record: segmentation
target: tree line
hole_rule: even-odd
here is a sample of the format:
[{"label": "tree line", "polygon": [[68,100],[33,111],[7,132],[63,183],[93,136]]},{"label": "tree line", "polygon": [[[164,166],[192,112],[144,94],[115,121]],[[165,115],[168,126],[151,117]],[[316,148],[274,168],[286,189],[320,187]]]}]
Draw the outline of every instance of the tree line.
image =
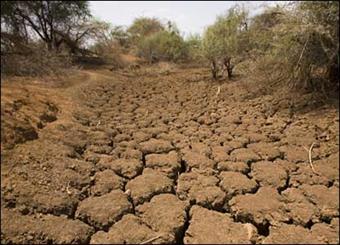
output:
[{"label": "tree line", "polygon": [[268,7],[258,15],[250,16],[249,10],[246,5],[235,5],[223,14],[217,17],[214,23],[206,28],[202,35],[194,34],[185,39],[174,22],[169,21],[165,24],[156,18],[140,17],[135,19],[131,25],[127,27],[113,25],[97,19],[91,16],[88,1],[1,1],[1,56],[11,53],[32,53],[33,47],[40,50],[44,47],[47,53],[60,53],[105,56],[112,59],[120,52],[132,53],[151,63],[160,61],[181,62],[189,63],[196,62],[210,67],[212,78],[219,79],[226,76],[231,79],[234,73],[234,69],[250,62],[255,65],[257,70],[265,72],[275,71],[269,80],[276,82],[285,82],[295,88],[305,88],[317,90],[325,90],[339,86],[339,3],[335,1],[291,2],[273,7]]}]

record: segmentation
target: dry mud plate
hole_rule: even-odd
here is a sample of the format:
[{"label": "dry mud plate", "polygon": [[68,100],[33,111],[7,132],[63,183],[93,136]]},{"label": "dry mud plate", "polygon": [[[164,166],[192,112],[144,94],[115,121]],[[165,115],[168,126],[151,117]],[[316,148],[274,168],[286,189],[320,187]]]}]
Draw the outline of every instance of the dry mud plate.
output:
[{"label": "dry mud plate", "polygon": [[[338,110],[326,107],[313,112],[292,115],[284,109],[268,114],[269,106],[274,104],[275,96],[264,96],[253,99],[245,99],[246,93],[238,82],[213,83],[204,78],[207,72],[197,69],[174,69],[169,75],[158,72],[158,67],[138,70],[133,74],[83,71],[82,80],[70,86],[48,89],[52,95],[41,100],[50,102],[39,108],[24,96],[19,101],[16,97],[1,104],[1,113],[7,123],[4,130],[17,130],[20,140],[12,140],[10,145],[2,145],[1,180],[1,243],[155,243],[168,243],[191,244],[195,243],[246,244],[286,243],[291,244],[334,244],[339,243],[339,124]],[[313,143],[311,158],[315,172],[310,165],[309,150]],[[37,111],[22,113],[30,107]],[[219,85],[221,93],[216,94]]]}]

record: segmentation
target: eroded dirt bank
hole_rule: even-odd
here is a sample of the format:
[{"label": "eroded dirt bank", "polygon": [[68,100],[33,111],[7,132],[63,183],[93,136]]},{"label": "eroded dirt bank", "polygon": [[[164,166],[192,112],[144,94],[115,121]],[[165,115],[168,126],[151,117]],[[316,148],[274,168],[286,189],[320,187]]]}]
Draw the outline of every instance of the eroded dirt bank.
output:
[{"label": "eroded dirt bank", "polygon": [[[288,109],[277,110],[273,107],[275,96],[264,96],[254,99],[246,99],[247,92],[236,82],[218,84],[207,81],[207,71],[196,69],[176,69],[164,72],[157,67],[130,72],[84,71],[77,75],[78,80],[71,85],[37,91],[33,89],[14,95],[8,92],[6,101],[2,95],[2,132],[7,130],[6,146],[2,145],[1,180],[1,243],[230,243],[339,243],[339,126],[337,108],[325,107],[309,113],[294,114]],[[19,128],[20,135],[10,136],[12,128]],[[310,168],[309,151],[312,144],[311,155],[315,172]]]}]

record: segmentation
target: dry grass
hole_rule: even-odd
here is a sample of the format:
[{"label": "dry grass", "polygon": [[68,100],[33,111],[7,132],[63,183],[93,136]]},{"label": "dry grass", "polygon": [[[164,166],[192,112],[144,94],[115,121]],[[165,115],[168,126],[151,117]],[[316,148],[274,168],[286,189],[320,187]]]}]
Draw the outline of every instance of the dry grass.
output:
[{"label": "dry grass", "polygon": [[1,73],[4,75],[27,76],[42,76],[51,75],[64,74],[66,70],[70,69],[71,63],[71,59],[66,56],[61,56],[43,49],[33,48],[31,54],[27,55],[16,54],[2,55],[1,58]]}]

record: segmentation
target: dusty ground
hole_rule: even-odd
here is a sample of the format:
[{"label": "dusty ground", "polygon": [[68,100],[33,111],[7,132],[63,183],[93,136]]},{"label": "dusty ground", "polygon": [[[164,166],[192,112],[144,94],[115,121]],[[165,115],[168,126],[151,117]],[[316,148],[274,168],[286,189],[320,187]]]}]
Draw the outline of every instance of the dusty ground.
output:
[{"label": "dusty ground", "polygon": [[[75,72],[67,81],[6,81],[2,84],[1,109],[1,243],[209,243],[339,243],[339,121],[338,108],[327,106],[299,112],[279,101],[274,94],[251,99],[241,81],[211,83],[208,71],[200,69],[180,69],[164,64],[146,68],[131,67],[128,71],[91,70]],[[315,172],[311,169],[308,151],[314,142],[311,156]]]}]

